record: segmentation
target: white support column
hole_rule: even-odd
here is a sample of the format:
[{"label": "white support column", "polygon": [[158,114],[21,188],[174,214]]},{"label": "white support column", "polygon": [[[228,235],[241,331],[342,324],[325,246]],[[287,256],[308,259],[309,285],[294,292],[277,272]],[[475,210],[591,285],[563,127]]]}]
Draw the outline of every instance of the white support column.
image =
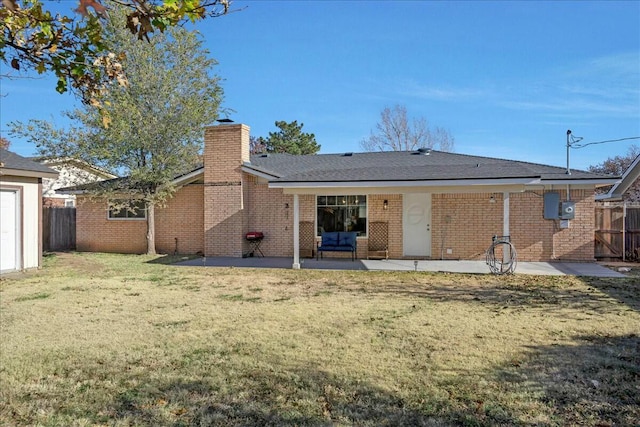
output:
[{"label": "white support column", "polygon": [[504,192],[503,195],[503,236],[509,236],[510,234],[510,197],[510,192]]},{"label": "white support column", "polygon": [[626,240],[627,210],[627,202],[626,199],[623,203],[623,211],[622,232],[622,259],[624,263],[626,260]]},{"label": "white support column", "polygon": [[293,244],[294,254],[292,269],[300,269],[300,259],[299,254],[300,250],[299,239],[299,195],[294,193],[293,212],[293,240],[294,238]]},{"label": "white support column", "polygon": [[[509,236],[509,241],[511,241],[510,236],[510,192],[504,192],[503,195],[503,236]],[[503,262],[508,262],[511,256],[510,252],[507,245],[505,250],[503,254]]]}]

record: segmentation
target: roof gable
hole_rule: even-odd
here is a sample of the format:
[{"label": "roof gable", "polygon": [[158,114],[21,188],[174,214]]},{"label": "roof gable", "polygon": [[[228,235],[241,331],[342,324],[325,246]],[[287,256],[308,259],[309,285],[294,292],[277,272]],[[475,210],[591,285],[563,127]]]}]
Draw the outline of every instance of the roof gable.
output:
[{"label": "roof gable", "polygon": [[58,172],[48,167],[12,152],[5,149],[0,148],[0,175],[11,175],[18,176],[39,177],[54,178],[58,176]]},{"label": "roof gable", "polygon": [[79,159],[68,157],[33,157],[29,159],[47,166],[55,170],[59,171],[76,168],[84,171],[95,176],[96,178],[103,179],[109,179],[116,178],[117,176],[104,169]]},{"label": "roof gable", "polygon": [[607,193],[596,196],[596,200],[621,200],[625,194],[629,189],[640,181],[640,155],[638,155],[625,171],[622,176],[620,181],[612,186],[610,190]]}]

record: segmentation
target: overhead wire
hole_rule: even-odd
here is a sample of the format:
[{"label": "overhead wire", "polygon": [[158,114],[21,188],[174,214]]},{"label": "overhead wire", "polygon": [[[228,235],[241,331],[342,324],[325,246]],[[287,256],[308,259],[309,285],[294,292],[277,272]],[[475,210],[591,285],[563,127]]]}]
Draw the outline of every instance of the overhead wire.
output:
[{"label": "overhead wire", "polygon": [[612,142],[617,142],[631,140],[640,139],[640,136],[633,137],[629,137],[617,139],[608,140],[578,144],[574,144],[582,140],[582,138],[576,138],[575,142],[574,140],[573,136],[571,136],[572,142],[568,145],[572,148],[576,149],[583,148],[590,145],[594,145],[607,143]]}]

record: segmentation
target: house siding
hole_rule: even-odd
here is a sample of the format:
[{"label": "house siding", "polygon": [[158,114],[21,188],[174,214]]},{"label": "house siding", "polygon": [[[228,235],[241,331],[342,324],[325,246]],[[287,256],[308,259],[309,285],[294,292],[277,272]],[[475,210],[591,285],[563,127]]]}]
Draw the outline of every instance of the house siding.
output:
[{"label": "house siding", "polygon": [[[481,193],[477,194],[432,194],[432,259],[467,259],[471,260],[484,259],[486,250],[492,242],[492,235],[503,235],[503,194]],[[492,195],[494,198],[494,202],[489,201]],[[449,255],[447,249],[451,250]]]},{"label": "house siding", "polygon": [[147,248],[146,241],[146,221],[137,219],[133,220],[108,220],[108,206],[106,200],[92,200],[86,197],[78,196],[76,211],[76,247],[78,251],[130,253],[145,253]]},{"label": "house siding", "polygon": [[200,184],[190,184],[182,188],[175,193],[174,197],[170,199],[165,208],[156,209],[155,223],[156,227],[156,250],[161,253],[167,253],[190,254],[203,253],[204,249],[203,229],[204,225],[204,187]]},{"label": "house siding", "polygon": [[[593,211],[595,205],[593,192],[585,190],[573,190],[570,197],[576,204],[576,215],[574,220],[569,221],[569,228],[561,229],[558,220],[543,220],[543,198],[542,191],[536,192],[511,193],[509,197],[509,234],[520,261],[548,261],[557,260],[594,261],[593,232],[595,223]],[[503,193],[487,194],[434,194],[432,200],[432,258],[455,259],[483,259],[494,235],[503,235]],[[566,191],[561,192],[561,199],[566,200]],[[489,202],[492,195],[495,203]],[[451,249],[452,254],[447,254],[447,249]]]},{"label": "house siding", "polygon": [[[293,195],[285,195],[281,189],[269,189],[267,182],[258,182],[257,178],[246,174],[244,178],[248,213],[248,231],[260,231],[266,234],[261,246],[262,251],[265,255],[276,256],[293,256]],[[300,212],[299,221],[315,221],[315,197],[311,195],[299,196]]]},{"label": "house siding", "polygon": [[[80,251],[129,253],[145,253],[147,249],[146,234],[147,226],[145,220],[134,219],[122,220],[108,220],[107,201],[103,200],[94,201],[87,197],[78,197],[78,204],[76,212],[76,247]],[[177,252],[181,254],[203,253],[203,185],[192,184],[179,189],[167,203],[166,207],[159,207],[155,209],[156,219],[156,250],[160,253],[175,253],[177,240]]]}]

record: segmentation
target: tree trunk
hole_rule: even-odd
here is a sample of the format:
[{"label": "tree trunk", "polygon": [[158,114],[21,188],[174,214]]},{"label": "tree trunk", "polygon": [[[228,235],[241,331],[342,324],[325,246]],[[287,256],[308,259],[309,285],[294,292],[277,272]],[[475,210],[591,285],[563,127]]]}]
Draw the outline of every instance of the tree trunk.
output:
[{"label": "tree trunk", "polygon": [[156,255],[155,240],[155,204],[151,202],[148,202],[147,207],[147,255]]}]

